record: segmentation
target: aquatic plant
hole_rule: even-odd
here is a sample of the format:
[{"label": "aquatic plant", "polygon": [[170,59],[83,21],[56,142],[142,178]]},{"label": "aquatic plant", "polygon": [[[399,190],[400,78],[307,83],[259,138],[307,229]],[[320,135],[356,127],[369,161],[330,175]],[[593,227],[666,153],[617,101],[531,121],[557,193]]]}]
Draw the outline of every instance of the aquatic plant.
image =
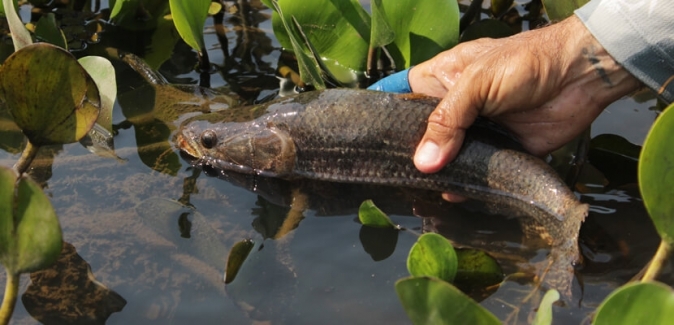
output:
[{"label": "aquatic plant", "polygon": [[[12,169],[0,167],[0,261],[7,270],[7,281],[4,298],[0,312],[0,324],[9,323],[17,297],[19,275],[41,269],[53,263],[60,254],[62,242],[60,225],[49,200],[38,185],[26,173],[39,148],[44,145],[63,144],[80,141],[97,122],[104,124],[103,128],[111,128],[110,117],[115,88],[108,87],[106,91],[105,112],[101,114],[102,100],[97,83],[81,63],[66,50],[48,43],[32,43],[32,38],[18,17],[10,0],[3,0],[15,47],[15,53],[5,60],[0,70],[0,99],[28,140],[22,154]],[[106,59],[83,59],[83,61],[100,85],[114,83],[114,70],[111,76],[112,67]]]}]

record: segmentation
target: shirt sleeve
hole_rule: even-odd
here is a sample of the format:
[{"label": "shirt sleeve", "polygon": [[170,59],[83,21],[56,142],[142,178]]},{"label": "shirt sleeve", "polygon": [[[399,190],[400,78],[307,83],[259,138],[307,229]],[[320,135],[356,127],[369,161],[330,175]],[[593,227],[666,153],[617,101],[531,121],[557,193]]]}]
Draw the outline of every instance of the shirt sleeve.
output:
[{"label": "shirt sleeve", "polygon": [[655,91],[664,100],[669,103],[674,102],[674,1],[668,0],[592,0],[574,12],[599,42],[616,61],[647,86]]}]

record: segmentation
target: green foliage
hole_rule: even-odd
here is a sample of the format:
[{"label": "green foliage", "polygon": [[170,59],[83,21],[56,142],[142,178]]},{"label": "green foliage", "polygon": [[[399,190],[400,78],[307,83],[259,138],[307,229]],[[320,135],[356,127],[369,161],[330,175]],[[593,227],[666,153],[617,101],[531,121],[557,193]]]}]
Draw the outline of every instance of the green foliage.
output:
[{"label": "green foliage", "polygon": [[231,283],[235,278],[242,266],[248,256],[252,250],[254,246],[254,242],[250,239],[246,239],[239,242],[234,245],[230,251],[227,260],[226,269],[224,279],[225,284]]},{"label": "green foliage", "polygon": [[628,284],[611,293],[605,301],[598,308],[593,324],[597,325],[638,324],[670,324],[674,318],[674,293],[671,288],[663,284],[654,282],[641,282]]},{"label": "green foliage", "polygon": [[69,52],[47,43],[39,43],[25,47],[11,55],[0,68],[0,93],[16,122],[23,132],[34,145],[61,144],[79,141],[92,127],[99,115],[100,97],[96,85],[89,75]]},{"label": "green foliage", "polygon": [[674,187],[674,152],[670,146],[674,141],[674,110],[671,105],[657,119],[648,134],[642,149],[638,169],[640,189],[644,203],[655,226],[662,239],[670,244],[674,243],[674,199]]},{"label": "green foliage", "polygon": [[[283,47],[293,50],[298,55],[298,50],[292,42],[291,37],[293,33],[286,22],[291,21],[293,17],[298,21],[299,25],[332,74],[343,84],[355,84],[358,78],[354,73],[362,73],[365,68],[365,59],[369,45],[370,28],[368,15],[356,0],[321,0],[307,1],[279,0],[278,5],[279,9],[273,14],[272,21],[276,37]],[[279,12],[284,17],[283,21]]]},{"label": "green foliage", "polygon": [[[307,83],[309,79],[302,74],[303,69],[313,69],[317,64],[311,64],[312,68],[302,68],[306,60],[300,56],[309,55],[320,59],[326,73],[344,86],[355,86],[362,77],[367,66],[367,57],[369,49],[386,45],[397,67],[401,69],[426,60],[444,50],[453,46],[458,42],[459,22],[458,3],[441,0],[419,1],[377,0],[372,3],[373,15],[372,19],[356,0],[318,0],[307,2],[288,0],[279,0],[272,20],[275,34],[282,46],[293,51],[298,57],[302,77]],[[292,37],[300,33],[306,35],[306,46],[299,45],[299,36]],[[298,23],[296,28],[287,23],[295,18]],[[271,0],[264,2],[276,6]]]},{"label": "green foliage", "polygon": [[409,277],[397,281],[395,285],[396,291],[408,316],[414,324],[479,324],[483,325],[500,324],[499,320],[492,314],[452,285],[444,281],[431,277]]},{"label": "green foliage", "polygon": [[41,17],[38,21],[35,27],[35,33],[36,39],[53,44],[62,48],[67,49],[67,41],[64,34],[59,28],[56,21],[54,13],[50,13],[45,16]]},{"label": "green foliage", "polygon": [[548,325],[552,324],[552,304],[558,300],[559,300],[560,296],[559,291],[552,289],[547,291],[541,302],[536,315],[533,322],[533,325]]},{"label": "green foliage", "polygon": [[414,276],[431,276],[448,282],[452,282],[456,276],[458,260],[452,244],[446,238],[441,235],[434,233],[424,233],[411,248],[407,261],[407,267],[410,274]]},{"label": "green foliage", "polygon": [[17,177],[13,171],[0,166],[0,261],[7,269],[9,273],[16,274],[35,271],[52,263],[59,255],[62,243],[61,232],[57,217],[49,200],[40,187],[28,177]]},{"label": "green foliage", "polygon": [[382,0],[382,8],[388,21],[396,36],[394,42],[387,47],[398,69],[404,69],[427,60],[439,53],[456,45],[459,39],[459,20],[460,16],[457,1],[429,0],[423,1],[409,0],[405,1],[397,0]]},{"label": "green foliage", "polygon": [[582,6],[590,0],[567,0],[563,1],[557,0],[542,0],[546,12],[548,16],[551,21],[560,21],[572,15],[574,11]]},{"label": "green foliage", "polygon": [[372,200],[366,200],[360,205],[358,213],[359,221],[365,226],[373,227],[386,228],[398,228],[398,226],[393,223],[388,216],[377,207],[373,204]]},{"label": "green foliage", "polygon": [[389,24],[385,14],[382,7],[382,0],[374,0],[371,2],[372,20],[371,32],[370,41],[370,48],[377,48],[385,46],[389,44],[395,40],[395,33]]},{"label": "green foliage", "polygon": [[171,13],[175,25],[180,35],[187,44],[200,53],[205,50],[205,45],[203,35],[204,24],[207,17],[211,2],[210,0],[169,0]]},{"label": "green foliage", "polygon": [[[6,13],[4,8],[5,4],[3,3],[6,1],[2,0],[4,1],[0,2],[0,17],[4,18],[5,16],[6,18]],[[14,9],[14,11],[18,10],[18,0],[9,0],[13,3]]]}]

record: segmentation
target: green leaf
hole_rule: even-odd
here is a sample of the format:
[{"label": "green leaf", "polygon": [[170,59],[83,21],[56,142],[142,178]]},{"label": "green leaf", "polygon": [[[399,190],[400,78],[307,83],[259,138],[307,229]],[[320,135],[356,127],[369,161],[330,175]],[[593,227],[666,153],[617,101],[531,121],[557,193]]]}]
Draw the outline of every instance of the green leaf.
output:
[{"label": "green leaf", "polygon": [[10,56],[0,68],[0,94],[9,108],[16,123],[34,145],[61,144],[79,141],[90,129],[98,118],[100,103],[98,89],[89,75],[69,52],[48,43],[37,43],[26,47]]},{"label": "green leaf", "polygon": [[670,105],[655,121],[645,140],[640,156],[638,169],[639,177],[639,184],[643,200],[649,214],[660,236],[670,244],[674,243],[674,199],[674,189],[672,185],[674,181],[674,150],[670,147],[674,140],[674,109],[671,109],[674,105]]},{"label": "green leaf", "polygon": [[444,50],[451,48],[459,42],[459,10],[457,1],[436,0],[414,1],[382,0],[382,8],[388,21],[395,34],[395,42],[386,46],[398,69],[403,69],[427,60]]},{"label": "green leaf", "polygon": [[317,89],[325,89],[326,87],[321,76],[320,67],[318,63],[314,57],[307,54],[304,47],[297,36],[295,32],[288,23],[286,17],[283,13],[277,2],[273,1],[272,3],[285,30],[290,40],[291,46],[297,58],[300,72],[300,76],[303,82],[313,85]]},{"label": "green leaf", "polygon": [[434,233],[424,233],[411,248],[407,261],[407,267],[410,274],[414,276],[432,276],[448,282],[452,282],[456,275],[458,263],[457,256],[451,243],[444,236]]},{"label": "green leaf", "polygon": [[674,318],[674,293],[671,288],[661,283],[653,282],[644,282],[640,283],[631,283],[623,286],[611,293],[598,309],[592,324],[599,325],[634,324],[670,324]]},{"label": "green leaf", "polygon": [[365,226],[383,228],[400,228],[393,223],[387,215],[376,206],[374,204],[372,200],[366,200],[360,205],[358,213],[359,221]]},{"label": "green leaf", "polygon": [[370,28],[369,17],[357,0],[314,0],[310,1],[280,0],[273,16],[272,21],[275,34],[278,40],[284,48],[293,50],[300,60],[300,54],[297,47],[291,37],[294,33],[288,27],[291,17],[295,17],[320,56],[332,75],[341,83],[348,86],[355,85],[365,69],[367,53],[369,46]]},{"label": "green leaf", "polygon": [[112,111],[117,93],[115,70],[110,61],[105,58],[97,56],[89,56],[78,59],[78,61],[91,77],[99,90],[101,103],[100,112],[96,122],[98,124],[106,130],[111,133],[113,132],[112,127]]},{"label": "green leaf", "polygon": [[[4,18],[6,17],[6,13],[4,9],[4,4],[4,0],[3,1],[3,2],[0,2],[0,17]],[[17,9],[18,11],[18,0],[13,0],[12,2],[12,4],[13,2],[15,13]]]},{"label": "green leaf", "polygon": [[2,0],[3,7],[9,26],[15,50],[16,51],[31,44],[32,44],[32,39],[29,31],[25,27],[23,23],[17,13],[14,5],[14,1],[10,0]]},{"label": "green leaf", "polygon": [[542,300],[537,311],[536,315],[532,324],[535,325],[548,325],[552,324],[552,304],[558,300],[559,300],[560,296],[559,291],[552,289],[547,291]]},{"label": "green leaf", "polygon": [[18,181],[14,171],[0,166],[0,261],[7,269],[9,273],[22,273],[31,272],[46,267],[57,259],[61,251],[62,237],[59,222],[49,200],[37,184],[27,177],[22,177]]},{"label": "green leaf", "polygon": [[395,40],[395,33],[389,25],[384,13],[381,7],[382,0],[374,0],[371,2],[372,20],[370,43],[370,47],[373,48],[382,47],[389,44]]},{"label": "green leaf", "polygon": [[227,261],[226,269],[224,279],[225,284],[231,283],[235,278],[246,259],[252,250],[254,246],[254,242],[250,239],[246,239],[239,242],[234,245],[230,251],[228,256]]},{"label": "green leaf", "polygon": [[543,4],[548,17],[552,21],[560,21],[572,15],[575,10],[586,4],[590,0],[566,0],[562,1],[558,0],[542,0]]},{"label": "green leaf", "polygon": [[171,13],[176,27],[180,35],[187,44],[200,53],[205,50],[205,45],[203,35],[204,24],[207,17],[211,2],[211,0],[169,0]]},{"label": "green leaf", "polygon": [[503,271],[497,261],[487,253],[481,250],[465,248],[463,249],[455,249],[458,267],[455,279],[454,284],[461,288],[482,288],[502,282],[504,277]]},{"label": "green leaf", "polygon": [[439,279],[428,277],[408,277],[397,281],[395,285],[396,291],[408,316],[414,325],[427,324],[478,324],[483,325],[500,324],[499,320],[492,314],[452,285]]},{"label": "green leaf", "polygon": [[66,49],[67,49],[67,41],[65,36],[61,30],[57,25],[54,13],[48,13],[47,15],[40,18],[37,23],[35,27],[35,35],[38,40],[44,41]]}]

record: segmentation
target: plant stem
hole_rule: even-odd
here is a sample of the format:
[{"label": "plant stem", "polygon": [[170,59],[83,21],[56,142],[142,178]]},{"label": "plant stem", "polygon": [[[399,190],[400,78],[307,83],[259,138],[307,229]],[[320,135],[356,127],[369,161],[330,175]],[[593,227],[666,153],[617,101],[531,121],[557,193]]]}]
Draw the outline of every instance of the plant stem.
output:
[{"label": "plant stem", "polygon": [[655,280],[660,273],[664,264],[671,252],[672,247],[669,243],[664,240],[662,240],[645,273],[642,278],[642,282]]},{"label": "plant stem", "polygon": [[35,157],[38,151],[40,146],[35,146],[29,141],[27,141],[27,144],[23,151],[21,156],[13,167],[14,170],[19,176],[26,172],[31,163]]},{"label": "plant stem", "polygon": [[19,286],[20,274],[7,271],[7,278],[4,298],[2,304],[0,308],[0,325],[8,324],[11,318],[17,298],[18,288]]}]

